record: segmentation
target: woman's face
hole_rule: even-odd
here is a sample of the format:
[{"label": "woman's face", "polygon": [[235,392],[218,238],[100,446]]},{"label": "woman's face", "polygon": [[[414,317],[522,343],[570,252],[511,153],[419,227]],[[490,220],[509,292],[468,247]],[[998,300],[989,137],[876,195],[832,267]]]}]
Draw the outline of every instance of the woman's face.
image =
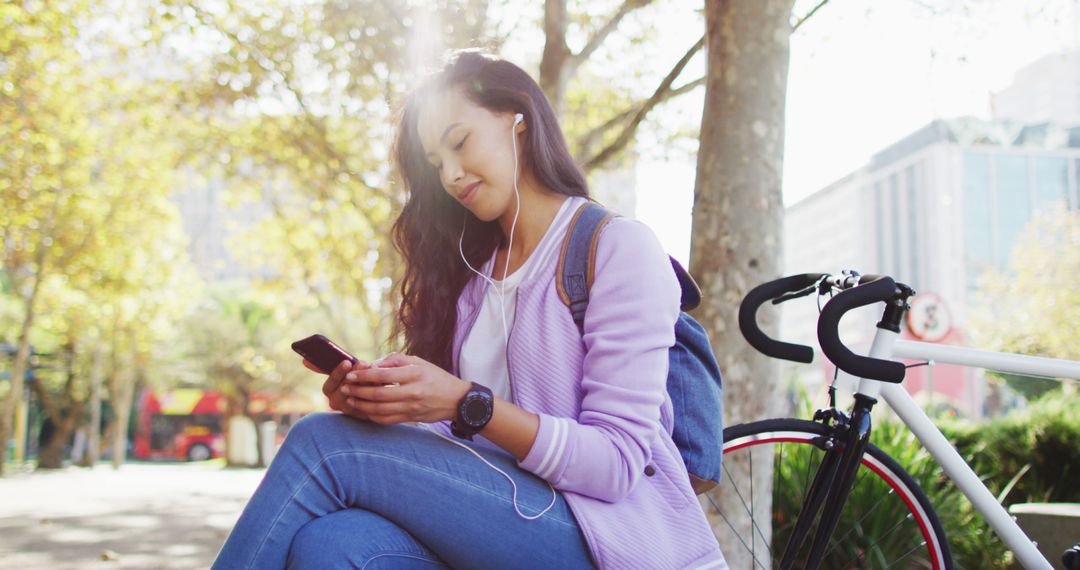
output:
[{"label": "woman's face", "polygon": [[[427,160],[437,171],[444,190],[481,220],[490,221],[500,218],[513,204],[515,165],[511,138],[524,130],[524,124],[519,124],[515,133],[512,113],[494,113],[472,102],[457,87],[438,93],[422,105],[418,117],[418,135]],[[517,165],[520,173],[522,140],[518,138],[517,145],[518,156]]]}]

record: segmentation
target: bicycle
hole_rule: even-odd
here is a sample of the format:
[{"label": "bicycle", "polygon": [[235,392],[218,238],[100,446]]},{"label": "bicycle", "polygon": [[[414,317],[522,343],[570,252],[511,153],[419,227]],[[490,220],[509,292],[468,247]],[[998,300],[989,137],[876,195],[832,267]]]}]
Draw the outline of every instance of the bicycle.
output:
[{"label": "bicycle", "polygon": [[[725,428],[722,492],[731,492],[750,521],[744,527],[733,522],[710,495],[709,499],[727,524],[716,524],[718,536],[729,532],[751,556],[754,568],[954,568],[949,543],[932,502],[901,464],[870,442],[872,407],[883,398],[1026,569],[1052,567],[900,383],[905,376],[905,364],[889,359],[895,357],[979,367],[1020,374],[1080,379],[1080,362],[1007,354],[903,340],[899,340],[900,326],[915,290],[888,277],[845,272],[839,275],[807,274],[782,278],[756,287],[744,298],[739,315],[740,330],[753,347],[768,356],[806,363],[813,361],[812,348],[769,338],[756,324],[757,309],[768,300],[776,304],[812,294],[835,294],[820,311],[817,332],[822,351],[837,368],[859,378],[851,410],[847,414],[836,407],[835,383],[829,389],[830,407],[817,411],[811,419],[768,419]],[[840,341],[838,327],[841,317],[850,310],[883,301],[886,305],[867,356],[858,356]],[[773,495],[754,497],[754,470],[770,473],[774,487],[784,490],[773,505]],[[850,498],[854,504],[871,505],[865,513],[843,508]],[[882,515],[896,515],[885,521]]]}]

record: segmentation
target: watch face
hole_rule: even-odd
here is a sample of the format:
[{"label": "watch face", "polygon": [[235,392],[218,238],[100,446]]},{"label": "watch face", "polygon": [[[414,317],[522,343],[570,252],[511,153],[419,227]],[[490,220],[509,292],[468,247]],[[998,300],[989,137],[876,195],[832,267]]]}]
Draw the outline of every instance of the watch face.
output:
[{"label": "watch face", "polygon": [[480,397],[471,397],[466,403],[464,411],[464,420],[470,424],[483,424],[488,420],[491,412],[490,400],[482,396]]}]

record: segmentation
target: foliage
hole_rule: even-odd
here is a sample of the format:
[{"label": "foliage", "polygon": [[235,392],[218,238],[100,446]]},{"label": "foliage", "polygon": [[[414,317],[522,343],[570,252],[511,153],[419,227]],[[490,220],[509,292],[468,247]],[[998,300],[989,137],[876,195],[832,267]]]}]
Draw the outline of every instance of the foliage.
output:
[{"label": "foliage", "polygon": [[[1075,411],[1080,404],[1080,393],[1063,394],[1059,389],[1025,409],[988,422],[943,421],[939,427],[992,492],[1006,505],[1028,502],[1080,502],[1080,489],[1074,484],[1080,477],[1080,426],[1074,421]],[[920,484],[929,497],[944,525],[957,563],[964,568],[1001,568],[1009,566],[1011,554],[958,489],[946,480],[940,468],[904,426],[895,421],[877,422],[874,428],[873,441],[902,465]]]},{"label": "foliage", "polygon": [[[937,425],[995,496],[1005,505],[1029,502],[1080,502],[1080,488],[1074,484],[1080,477],[1080,425],[1073,419],[1080,404],[1080,392],[1059,389],[1025,408],[987,422],[973,422],[957,419],[940,421]],[[940,466],[902,423],[877,413],[871,437],[873,444],[897,461],[919,484],[928,497],[945,528],[955,561],[962,568],[1007,568],[1012,562],[1012,555],[969,501],[945,476]],[[782,513],[796,512],[803,499],[803,477],[820,459],[820,454],[799,453],[783,447],[784,461],[781,471],[798,480],[800,484],[774,485],[774,510],[782,516],[774,525],[774,544],[782,544],[785,528]],[[867,485],[865,476],[852,492],[844,517],[861,516],[859,523],[868,535],[872,529],[895,522],[894,513],[880,512],[881,488]],[[808,399],[803,397],[799,417],[808,417],[812,413]],[[848,528],[851,520],[844,518],[838,528]]]},{"label": "foliage", "polygon": [[[977,335],[976,340],[989,349],[1080,361],[1080,289],[1069,286],[1080,272],[1080,211],[1059,207],[1037,214],[1024,230],[1014,249],[1008,273],[990,272],[982,277],[976,306],[980,308],[973,316],[971,329]],[[1053,383],[1014,375],[1001,374],[1009,386],[1030,398],[1038,397],[1053,388]]]},{"label": "foliage", "polygon": [[[153,344],[168,334],[167,323],[186,298],[169,290],[190,291],[193,280],[174,206],[169,201],[178,149],[164,132],[179,121],[166,121],[174,88],[168,81],[132,76],[132,59],[146,54],[102,32],[103,16],[94,12],[86,2],[65,2],[5,4],[0,15],[6,24],[0,31],[0,84],[5,92],[0,102],[0,218],[3,229],[3,261],[5,306],[18,308],[18,318],[6,322],[0,337],[32,344],[40,351],[66,350],[71,372],[62,380],[49,381],[38,393],[46,412],[56,421],[77,411],[85,399],[88,350],[78,350],[89,344],[112,345],[114,365],[132,354],[131,370],[155,362],[147,357]],[[14,400],[9,397],[4,411],[7,428]],[[63,399],[63,406],[50,401],[53,394]],[[27,362],[15,362],[16,371]]]},{"label": "foliage", "polygon": [[[156,18],[171,23],[165,28],[168,42],[195,42],[208,48],[209,56],[191,61],[186,69],[188,96],[180,111],[203,119],[201,126],[187,138],[189,164],[208,179],[224,181],[231,205],[263,212],[262,220],[229,244],[239,257],[271,271],[266,283],[281,295],[304,299],[323,312],[328,333],[347,345],[356,345],[356,328],[377,332],[364,340],[387,337],[392,293],[389,285],[398,268],[387,237],[393,213],[405,198],[391,181],[389,151],[395,104],[442,47],[427,44],[440,36],[449,46],[462,47],[485,36],[487,2],[443,2],[434,7],[413,3],[266,2],[256,4],[193,2],[182,5],[158,4]],[[382,346],[376,345],[364,349],[376,353]]]},{"label": "foliage", "polygon": [[[0,275],[0,339],[11,344],[21,338],[41,351],[68,352],[72,375],[43,372],[44,398],[58,398],[67,403],[44,407],[57,415],[85,404],[93,377],[105,376],[108,398],[121,399],[136,382],[168,384],[238,378],[287,389],[303,374],[286,342],[317,329],[365,357],[382,353],[395,303],[390,285],[399,270],[387,237],[392,215],[405,197],[390,173],[389,146],[397,105],[416,79],[439,61],[445,49],[482,45],[497,53],[510,35],[540,21],[544,13],[537,5],[513,6],[502,0],[449,0],[438,2],[222,2],[214,1],[58,0],[5,3],[0,8],[0,217],[3,253]],[[244,327],[247,296],[226,300],[204,292],[189,257],[172,194],[207,185],[224,188],[230,206],[262,219],[228,244],[233,256],[269,275],[251,294],[273,314],[253,329]],[[638,12],[637,27],[627,36],[612,35],[584,73],[575,73],[565,125],[574,139],[593,133],[597,144],[608,144],[614,131],[597,131],[607,115],[622,115],[654,87],[639,67],[629,74],[613,63],[647,51],[655,31],[648,13],[670,8],[655,3]],[[571,6],[570,44],[618,24],[619,3],[577,3]],[[197,352],[184,344],[204,339],[241,339],[240,346],[220,343]],[[5,428],[18,397],[2,382]]]}]

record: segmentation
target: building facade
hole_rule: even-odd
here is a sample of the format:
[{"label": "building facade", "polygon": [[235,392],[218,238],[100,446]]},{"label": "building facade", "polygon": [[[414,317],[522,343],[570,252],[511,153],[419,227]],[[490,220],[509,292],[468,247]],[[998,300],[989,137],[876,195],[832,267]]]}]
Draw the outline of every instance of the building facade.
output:
[{"label": "building facade", "polygon": [[[1077,177],[1080,166],[1080,130],[1049,123],[1026,125],[1011,121],[965,118],[935,121],[875,155],[868,165],[787,209],[785,242],[786,274],[856,269],[862,273],[888,274],[924,293],[937,297],[952,322],[952,330],[940,343],[970,344],[968,329],[979,279],[989,270],[1007,271],[1014,247],[1025,226],[1040,212],[1054,207],[1076,209],[1078,204]],[[981,376],[957,367],[938,366],[928,374],[925,369],[911,369],[905,384],[917,396],[933,383],[933,393],[963,412],[980,416],[985,395]],[[781,323],[784,337],[815,346],[816,306],[791,304],[785,311]],[[855,317],[844,320],[843,338],[854,345],[869,343],[878,314],[866,307]]]}]

